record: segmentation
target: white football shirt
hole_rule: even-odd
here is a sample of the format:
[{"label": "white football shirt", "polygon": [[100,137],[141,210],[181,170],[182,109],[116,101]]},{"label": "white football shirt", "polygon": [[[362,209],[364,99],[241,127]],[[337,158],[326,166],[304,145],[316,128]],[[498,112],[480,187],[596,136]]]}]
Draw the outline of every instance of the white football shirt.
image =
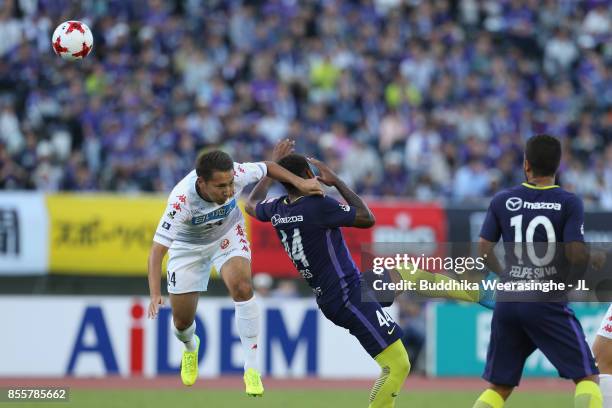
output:
[{"label": "white football shirt", "polygon": [[171,247],[174,243],[182,245],[204,245],[214,243],[238,223],[243,221],[243,216],[238,206],[238,198],[244,187],[265,177],[267,173],[267,166],[263,161],[254,163],[234,163],[234,183],[235,191],[234,196],[230,198],[222,205],[206,201],[199,196],[195,187],[197,177],[196,170],[192,171],[179,182],[170,193],[166,209],[157,227],[153,240],[167,247]]}]

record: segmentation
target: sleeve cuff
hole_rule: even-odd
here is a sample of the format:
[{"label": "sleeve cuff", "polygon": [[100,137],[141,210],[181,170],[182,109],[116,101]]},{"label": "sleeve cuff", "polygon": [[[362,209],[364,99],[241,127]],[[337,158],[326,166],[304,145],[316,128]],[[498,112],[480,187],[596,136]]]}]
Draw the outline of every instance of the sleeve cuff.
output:
[{"label": "sleeve cuff", "polygon": [[173,241],[173,240],[169,238],[156,233],[154,236],[153,241],[169,248],[171,245]]},{"label": "sleeve cuff", "polygon": [[262,174],[262,178],[267,176],[267,166],[265,162],[259,162],[258,165],[260,166],[263,176]]}]

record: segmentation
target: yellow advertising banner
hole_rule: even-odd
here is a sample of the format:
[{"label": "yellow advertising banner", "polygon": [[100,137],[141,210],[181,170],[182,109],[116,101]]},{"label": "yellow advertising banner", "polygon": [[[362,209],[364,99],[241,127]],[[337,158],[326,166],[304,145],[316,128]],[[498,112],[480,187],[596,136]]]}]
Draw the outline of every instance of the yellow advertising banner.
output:
[{"label": "yellow advertising banner", "polygon": [[51,273],[118,275],[146,275],[148,255],[155,230],[166,206],[166,197],[153,195],[145,196],[94,194],[56,194],[47,196],[47,205],[49,213],[49,264]]},{"label": "yellow advertising banner", "polygon": [[[140,195],[82,194],[54,194],[46,196],[49,218],[49,264],[50,272],[56,274],[121,275],[143,276],[147,275],[147,261],[155,230],[166,206],[167,197],[159,195]],[[162,276],[166,273],[167,255],[162,266]],[[250,225],[249,217],[245,216],[247,233]],[[243,211],[243,203],[239,202],[239,207]],[[216,278],[217,274],[213,269],[212,276]]]}]

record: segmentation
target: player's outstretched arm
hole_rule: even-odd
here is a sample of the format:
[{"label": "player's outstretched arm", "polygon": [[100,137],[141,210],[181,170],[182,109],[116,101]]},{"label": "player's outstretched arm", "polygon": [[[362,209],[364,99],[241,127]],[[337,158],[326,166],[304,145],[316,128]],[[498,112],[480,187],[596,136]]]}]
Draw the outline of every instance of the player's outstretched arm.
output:
[{"label": "player's outstretched arm", "polygon": [[[245,212],[256,219],[256,208],[257,204],[266,198],[269,189],[273,183],[273,179],[269,177],[265,177],[260,180],[250,194],[245,205]],[[285,156],[292,153],[294,151],[295,141],[288,139],[284,139],[276,145],[273,152],[272,159],[276,162]]]},{"label": "player's outstretched arm", "polygon": [[154,242],[151,248],[148,260],[148,279],[150,295],[150,302],[148,310],[148,318],[154,318],[158,315],[159,305],[163,305],[163,298],[161,294],[161,277],[162,261],[169,248],[157,242]]},{"label": "player's outstretched arm", "polygon": [[276,163],[271,161],[265,161],[267,168],[267,175],[272,178],[280,182],[284,182],[289,183],[296,187],[300,192],[306,195],[323,195],[323,190],[319,183],[316,179],[305,179],[295,175]]},{"label": "player's outstretched arm", "polygon": [[356,213],[355,220],[352,226],[359,228],[371,228],[375,223],[375,217],[365,202],[342,181],[327,165],[316,159],[312,158],[308,158],[308,161],[318,168],[320,172],[320,176],[317,177],[319,181],[329,186],[332,186],[336,188],[345,200],[349,206],[356,208]]},{"label": "player's outstretched arm", "polygon": [[268,177],[265,177],[259,181],[251,192],[245,204],[245,210],[251,217],[257,218],[256,213],[256,208],[257,204],[265,199],[267,195],[267,193],[274,181],[274,180]]}]

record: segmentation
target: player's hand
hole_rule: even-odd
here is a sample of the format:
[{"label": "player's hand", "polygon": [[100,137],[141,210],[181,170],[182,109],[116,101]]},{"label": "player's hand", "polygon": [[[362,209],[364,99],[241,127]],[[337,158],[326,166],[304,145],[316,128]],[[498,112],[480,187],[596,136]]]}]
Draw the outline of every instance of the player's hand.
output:
[{"label": "player's hand", "polygon": [[316,178],[312,178],[310,179],[300,179],[300,183],[299,186],[296,186],[302,194],[309,195],[324,195],[323,190],[320,184]]},{"label": "player's hand", "polygon": [[272,160],[276,162],[282,158],[294,152],[295,145],[295,141],[288,139],[284,139],[277,144],[274,148],[272,156]]},{"label": "player's hand", "polygon": [[306,159],[312,164],[319,170],[320,174],[317,178],[318,180],[328,186],[334,186],[338,180],[338,176],[324,163],[314,158],[310,157],[310,158]]},{"label": "player's hand", "polygon": [[153,319],[157,317],[159,309],[160,306],[164,305],[164,300],[162,296],[160,295],[154,295],[156,296],[151,296],[151,300],[148,309],[148,318]]}]

